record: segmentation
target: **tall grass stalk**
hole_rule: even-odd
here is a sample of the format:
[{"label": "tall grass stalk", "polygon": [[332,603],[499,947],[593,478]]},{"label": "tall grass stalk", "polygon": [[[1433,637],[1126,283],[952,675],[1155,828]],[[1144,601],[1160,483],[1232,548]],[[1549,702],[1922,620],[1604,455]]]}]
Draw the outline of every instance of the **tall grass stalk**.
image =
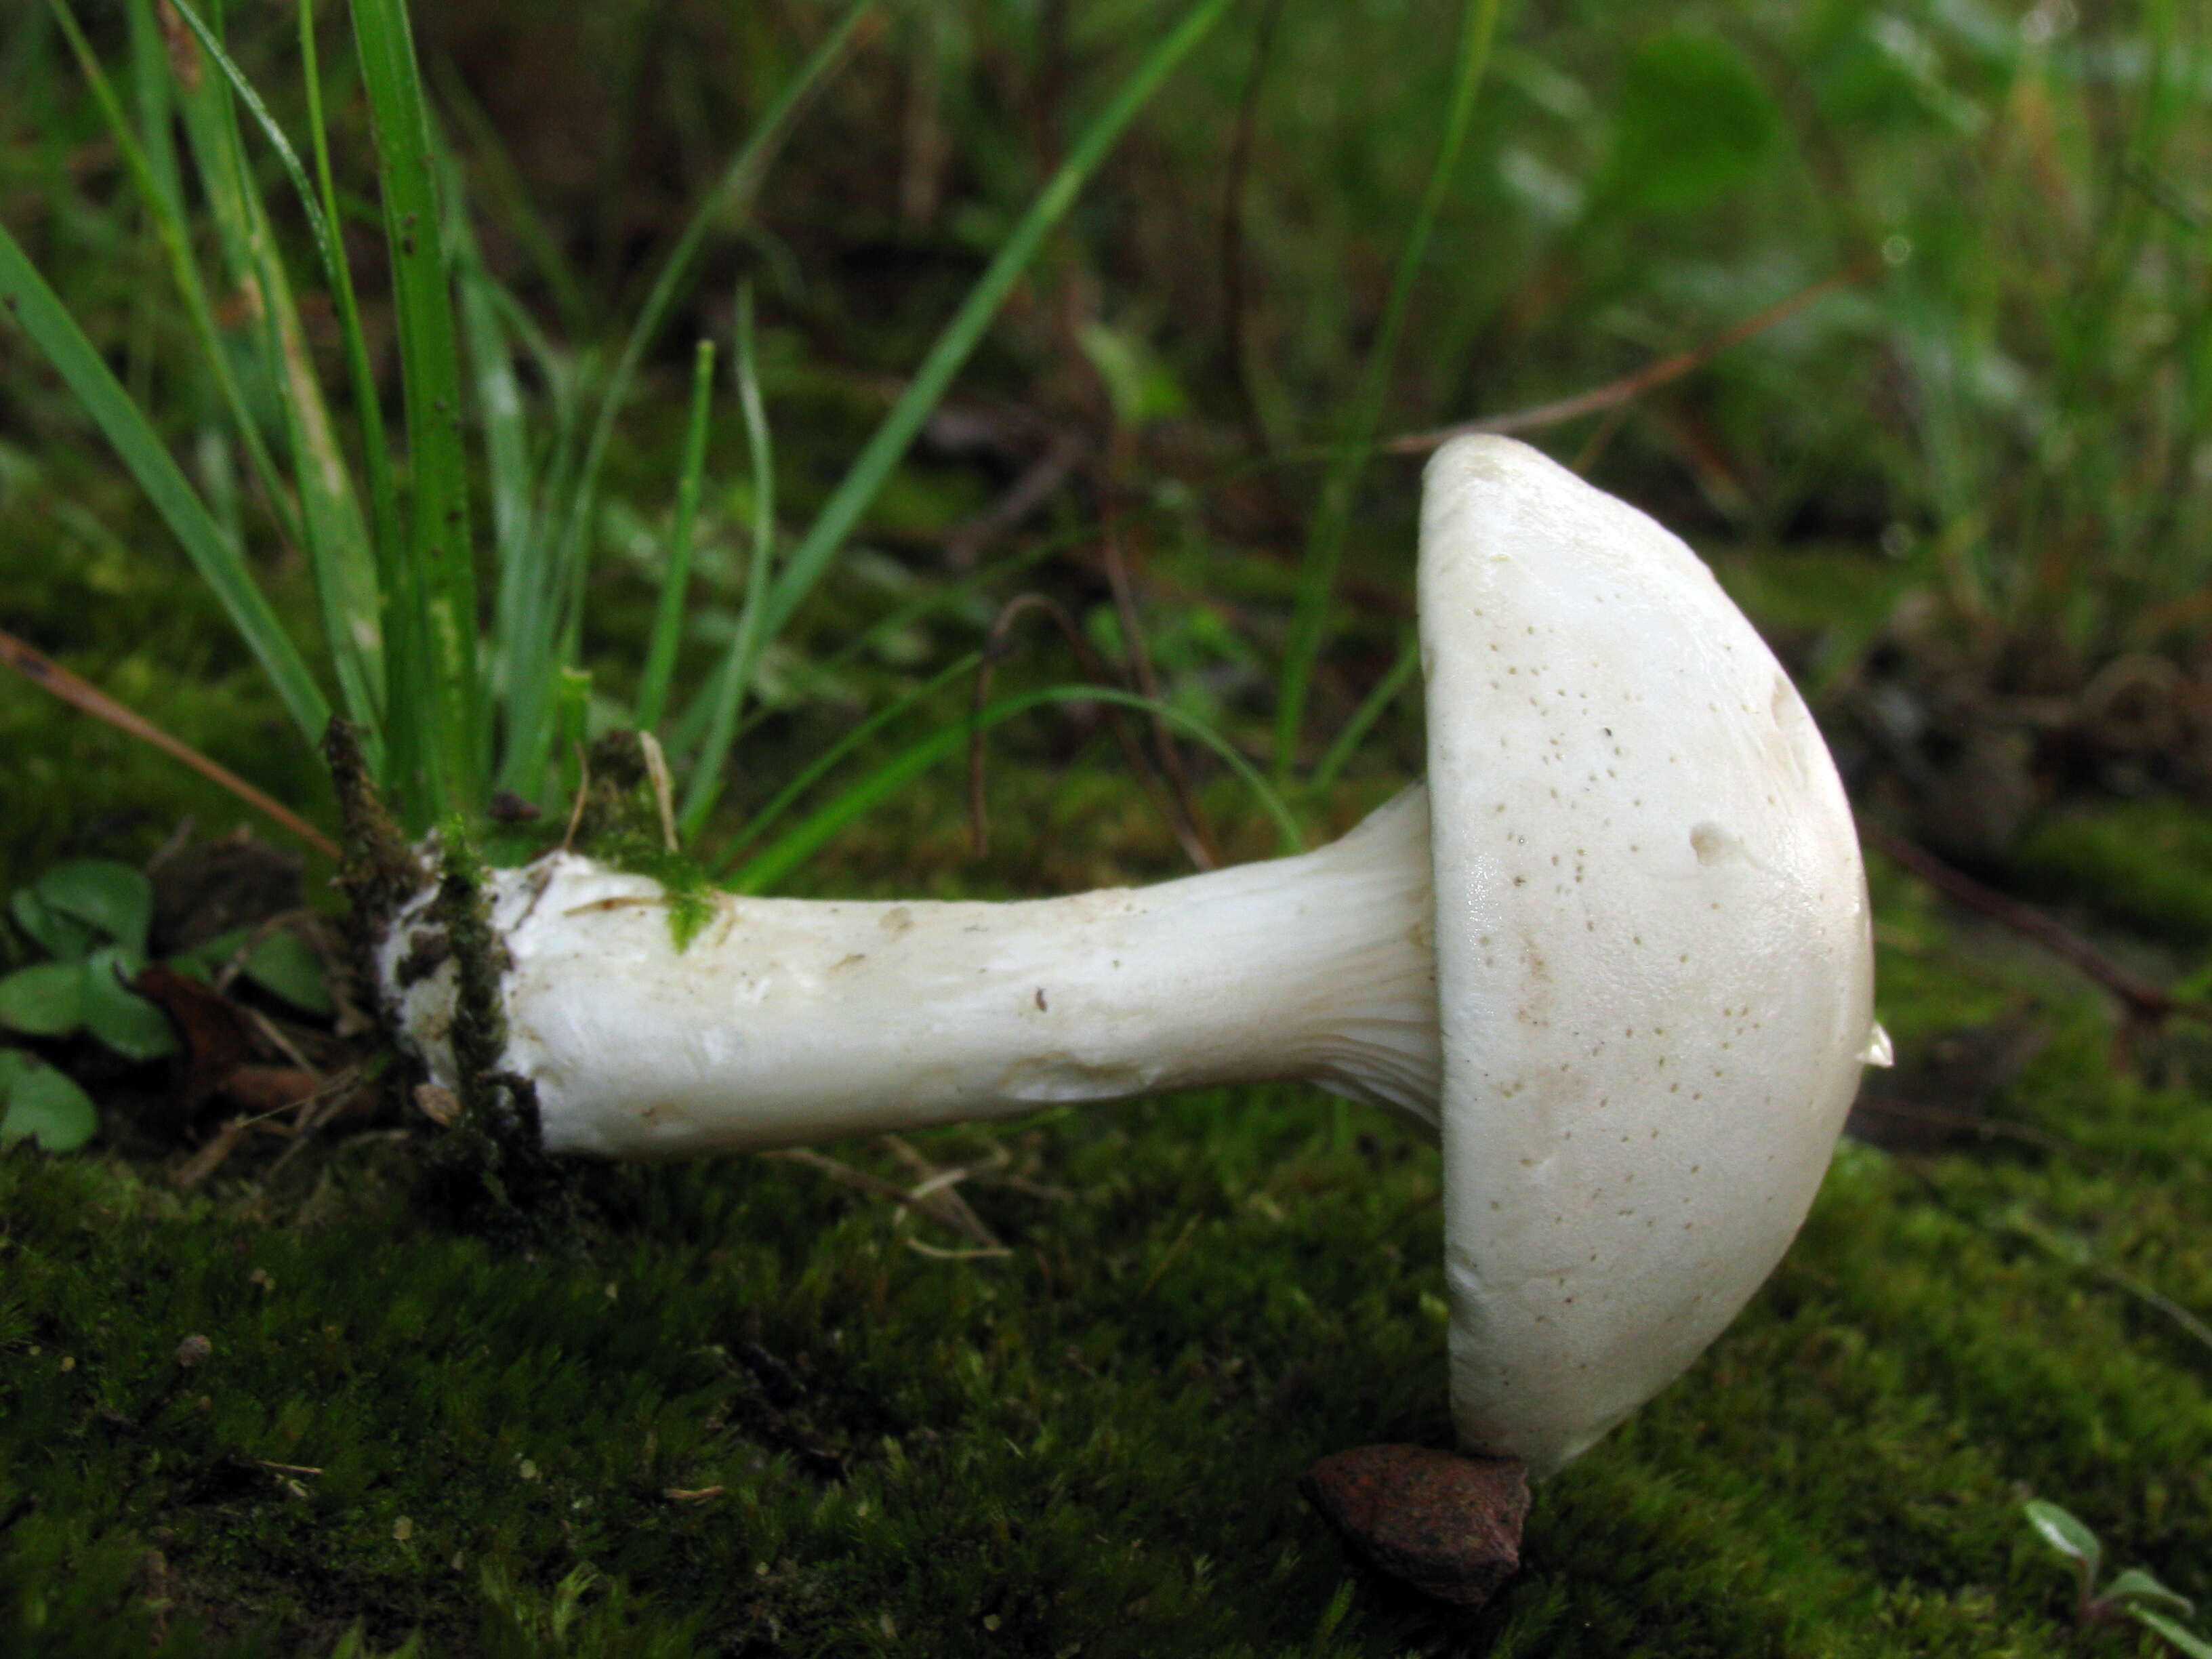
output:
[{"label": "tall grass stalk", "polygon": [[1443,132],[1419,209],[1400,256],[1378,331],[1361,377],[1346,434],[1346,446],[1327,475],[1296,581],[1294,608],[1279,680],[1273,776],[1279,786],[1289,780],[1297,763],[1314,674],[1326,641],[1328,619],[1359,482],[1376,434],[1412,294],[1448,191],[1458,170],[1498,23],[1500,0],[1465,0],[1462,14],[1456,73]]},{"label": "tall grass stalk", "polygon": [[[677,237],[605,372],[554,348],[483,265],[424,89],[405,0],[349,0],[353,43],[373,131],[399,368],[398,454],[386,429],[342,222],[311,0],[299,5],[299,52],[307,82],[307,143],[296,144],[228,50],[217,10],[177,0],[185,35],[166,36],[153,0],[128,0],[135,116],[117,95],[64,0],[50,0],[167,258],[192,335],[279,535],[307,556],[342,709],[358,726],[380,776],[415,828],[484,805],[495,781],[542,800],[555,782],[552,759],[584,732],[591,684],[577,662],[601,468],[640,369],[712,236],[742,218],[810,99],[872,25],[881,0],[851,4],[787,82]],[[751,571],[738,635],[683,724],[697,732],[684,793],[686,831],[696,835],[711,810],[744,718],[744,695],[760,656],[823,577],[1041,247],[1148,98],[1227,9],[1231,0],[1197,0],[1139,57],[1005,240],[874,434],[779,570],[773,448],[757,367],[750,295],[738,303],[738,384],[755,480]],[[139,482],[247,642],[303,737],[319,738],[331,706],[252,576],[242,541],[175,464],[152,424],[6,229],[0,228],[0,295]],[[250,136],[270,151],[297,202],[336,314],[361,458],[349,465],[325,398],[271,217],[248,159]],[[700,349],[666,573],[635,712],[648,728],[664,720],[672,696],[706,448],[714,350]],[[248,298],[252,326],[242,339],[219,328],[193,232],[172,118],[180,125],[228,286]],[[497,578],[486,633],[477,593],[475,489],[488,487]],[[551,428],[532,430],[514,362],[518,347],[536,360],[547,383]],[[468,453],[471,422],[483,447],[481,467]]]}]

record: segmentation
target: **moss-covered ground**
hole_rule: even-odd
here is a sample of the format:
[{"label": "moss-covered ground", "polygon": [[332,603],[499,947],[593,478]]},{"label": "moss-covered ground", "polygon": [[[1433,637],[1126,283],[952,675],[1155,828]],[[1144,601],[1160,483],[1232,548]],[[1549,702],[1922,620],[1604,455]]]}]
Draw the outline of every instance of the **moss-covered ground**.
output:
[{"label": "moss-covered ground", "polygon": [[[1447,1444],[1436,1158],[1382,1119],[1291,1088],[1200,1094],[924,1138],[917,1150],[939,1167],[983,1167],[960,1188],[1009,1254],[962,1256],[973,1242],[796,1162],[763,1158],[611,1172],[591,1185],[598,1228],[573,1254],[509,1252],[428,1221],[406,1198],[418,1140],[387,1133],[345,1142],[282,1176],[181,1196],[149,1165],[14,1151],[0,1169],[0,1651],[39,1655],[328,1653],[358,1624],[366,1651],[507,1654],[2113,1654],[2151,1650],[2132,1626],[2073,1630],[2069,1580],[2021,1518],[2027,1496],[2057,1498],[2099,1529],[2116,1565],[2145,1565],[2185,1593],[2212,1592],[2212,1353],[2186,1312],[2212,1309],[2207,1045],[2183,1030],[2135,1041],[2124,1069],[2096,994],[1877,869],[1884,1014],[1906,1056],[2009,1019],[2047,1040],[1988,1103],[1996,1133],[1915,1152],[1846,1142],[1797,1246],[1725,1337],[1683,1380],[1538,1495],[1522,1575],[1489,1610],[1455,1620],[1352,1568],[1294,1486],[1316,1455],[1380,1438]],[[908,1175],[884,1147],[830,1148],[855,1168]],[[890,833],[927,850],[928,801],[916,799]]]}]

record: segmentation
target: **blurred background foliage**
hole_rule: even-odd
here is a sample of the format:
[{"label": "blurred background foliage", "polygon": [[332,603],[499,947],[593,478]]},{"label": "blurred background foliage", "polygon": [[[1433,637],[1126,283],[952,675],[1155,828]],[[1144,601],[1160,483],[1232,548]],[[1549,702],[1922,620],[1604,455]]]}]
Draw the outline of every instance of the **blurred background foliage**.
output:
[{"label": "blurred background foliage", "polygon": [[[1465,164],[1451,182],[1386,397],[1385,434],[1537,405],[1634,371],[1845,269],[1861,279],[1645,397],[1533,435],[1692,538],[1746,599],[1809,687],[1852,777],[1962,855],[2002,856],[2039,808],[2070,788],[2212,783],[2203,599],[2212,469],[2208,19],[2180,0],[2120,5],[1781,1],[1645,8],[1629,28],[1602,5],[1510,7]],[[1300,538],[1436,148],[1455,19],[1434,0],[1335,8],[1252,0],[1168,84],[1050,244],[814,604],[760,665],[756,691],[787,716],[753,736],[743,769],[756,798],[799,756],[974,638],[998,599],[1027,581],[1059,592],[1109,646],[1121,635],[1093,540],[1101,502],[1135,512],[1138,609],[1165,696],[1261,748]],[[635,675],[665,547],[692,340],[729,340],[734,283],[754,282],[786,522],[811,511],[1152,25],[1152,7],[1044,3],[894,8],[809,110],[743,234],[711,243],[621,422],[602,499],[586,647],[605,687]],[[455,3],[416,19],[426,69],[488,263],[542,327],[553,372],[601,376],[662,248],[831,15],[807,4]],[[175,715],[215,748],[309,799],[313,769],[241,738],[229,642],[166,574],[176,562],[75,410],[15,337],[0,368],[0,521],[10,541],[9,623],[120,692],[181,673]],[[45,8],[22,6],[0,34],[0,205],[278,586],[297,583],[166,301],[161,254]],[[1307,738],[1325,743],[1395,659],[1408,605],[1415,459],[1383,459],[1364,471]],[[722,410],[709,448],[687,652],[701,672],[737,624],[751,501],[738,423]],[[369,329],[391,373],[364,107],[337,14],[325,21],[334,137]],[[235,55],[296,132],[300,85],[289,17],[238,12]],[[1046,561],[835,661],[863,623],[1010,553]],[[1418,765],[1417,732],[1391,720],[1355,767],[1402,776]],[[302,229],[264,152],[255,159],[281,229]],[[94,43],[119,55],[118,15],[93,7]],[[63,829],[9,828],[23,854]]]}]

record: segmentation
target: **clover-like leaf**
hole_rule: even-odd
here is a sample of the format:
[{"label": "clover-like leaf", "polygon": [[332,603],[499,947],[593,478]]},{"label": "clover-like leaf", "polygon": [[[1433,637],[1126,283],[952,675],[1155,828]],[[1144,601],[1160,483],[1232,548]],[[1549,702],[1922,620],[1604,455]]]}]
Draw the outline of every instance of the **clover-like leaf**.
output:
[{"label": "clover-like leaf", "polygon": [[245,975],[256,984],[301,1011],[316,1016],[329,1016],[336,1008],[325,988],[321,961],[313,948],[295,933],[280,931],[270,934],[252,950],[241,966]]},{"label": "clover-like leaf", "polygon": [[0,1024],[32,1036],[62,1036],[75,1031],[82,1022],[82,966],[75,960],[34,964],[0,978]]},{"label": "clover-like leaf", "polygon": [[67,1075],[15,1050],[0,1050],[0,1145],[28,1137],[50,1152],[67,1152],[82,1146],[98,1132],[98,1113],[88,1096]]},{"label": "clover-like leaf", "polygon": [[95,1037],[110,1048],[129,1059],[143,1062],[173,1053],[178,1046],[176,1034],[167,1018],[153,1004],[128,988],[122,976],[131,972],[132,962],[118,946],[101,947],[88,958],[82,969],[83,1021]]},{"label": "clover-like leaf", "polygon": [[98,940],[98,931],[89,924],[51,906],[31,888],[17,889],[11,896],[10,910],[15,922],[28,937],[58,960],[79,961]]},{"label": "clover-like leaf", "polygon": [[2024,1504],[2025,1512],[2036,1531],[2057,1552],[2087,1566],[2093,1574],[2101,1559],[2101,1547],[2094,1531],[2063,1507],[2047,1500],[2033,1499]]},{"label": "clover-like leaf", "polygon": [[144,872],[131,866],[107,860],[76,860],[55,866],[36,882],[33,890],[46,906],[89,924],[115,943],[141,955],[146,951],[153,910],[153,885]]}]

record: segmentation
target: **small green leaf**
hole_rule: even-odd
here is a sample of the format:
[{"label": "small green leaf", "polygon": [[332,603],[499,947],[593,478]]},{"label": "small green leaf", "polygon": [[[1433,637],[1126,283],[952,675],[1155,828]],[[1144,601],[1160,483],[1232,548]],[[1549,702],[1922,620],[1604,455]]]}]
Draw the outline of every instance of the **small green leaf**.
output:
[{"label": "small green leaf", "polygon": [[281,931],[271,934],[251,952],[243,963],[243,973],[256,984],[298,1009],[313,1015],[329,1016],[336,1008],[324,984],[322,963],[311,946],[293,932]]},{"label": "small green leaf", "polygon": [[94,927],[108,938],[142,954],[145,950],[153,913],[153,885],[144,872],[132,866],[108,860],[77,860],[54,866],[35,884],[34,891],[46,905]]},{"label": "small green leaf", "polygon": [[1782,124],[1776,105],[1754,70],[1736,49],[1717,36],[1686,29],[1665,32],[1645,40],[1630,57],[1613,104],[1617,125],[1603,197],[1627,208],[1681,211],[1700,208],[1747,179],[1773,143]]},{"label": "small green leaf", "polygon": [[2130,1607],[2147,1607],[2186,1619],[2194,1614],[2194,1603],[2188,1598],[2172,1589],[2143,1568],[2130,1568],[2118,1574],[2100,1594],[2098,1600]]},{"label": "small green leaf", "polygon": [[50,906],[30,888],[18,889],[11,896],[11,912],[18,926],[32,939],[55,957],[71,962],[81,960],[97,940],[97,932],[87,924]]},{"label": "small green leaf", "polygon": [[2173,1620],[2149,1607],[2130,1604],[2123,1608],[2128,1615],[2156,1633],[2191,1659],[2212,1659],[2212,1643]]},{"label": "small green leaf", "polygon": [[28,1137],[50,1152],[69,1152],[86,1144],[98,1131],[98,1114],[90,1099],[75,1082],[56,1069],[8,1051],[0,1059],[13,1058],[15,1063],[0,1069],[0,1145]]},{"label": "small green leaf", "polygon": [[2101,1559],[2101,1547],[2093,1530],[2062,1506],[2046,1500],[2036,1499],[2028,1501],[2023,1507],[2033,1528],[2052,1548],[2070,1559],[2086,1564],[2094,1572]]},{"label": "small green leaf", "polygon": [[106,1046],[129,1059],[143,1062],[176,1052],[178,1042],[168,1018],[154,1005],[126,988],[121,975],[129,971],[129,961],[118,947],[109,946],[94,952],[82,966],[82,1018],[93,1035]]},{"label": "small green leaf", "polygon": [[82,964],[75,961],[60,961],[23,969],[0,979],[0,1024],[31,1036],[64,1036],[76,1030],[82,1019]]}]

